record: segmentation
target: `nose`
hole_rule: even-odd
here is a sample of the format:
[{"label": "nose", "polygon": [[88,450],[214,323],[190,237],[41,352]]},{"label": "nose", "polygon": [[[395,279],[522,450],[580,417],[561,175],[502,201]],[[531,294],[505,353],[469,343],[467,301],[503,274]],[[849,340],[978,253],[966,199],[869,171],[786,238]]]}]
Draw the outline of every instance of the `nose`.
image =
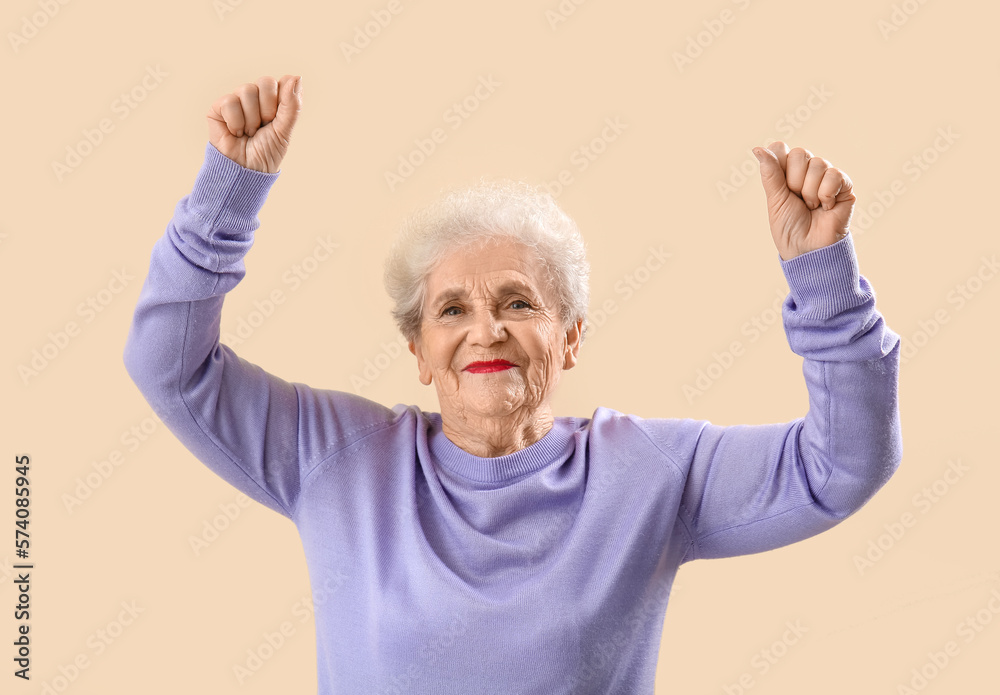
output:
[{"label": "nose", "polygon": [[487,347],[506,339],[506,331],[502,323],[498,321],[493,311],[485,308],[475,312],[469,334],[469,341],[473,344]]}]

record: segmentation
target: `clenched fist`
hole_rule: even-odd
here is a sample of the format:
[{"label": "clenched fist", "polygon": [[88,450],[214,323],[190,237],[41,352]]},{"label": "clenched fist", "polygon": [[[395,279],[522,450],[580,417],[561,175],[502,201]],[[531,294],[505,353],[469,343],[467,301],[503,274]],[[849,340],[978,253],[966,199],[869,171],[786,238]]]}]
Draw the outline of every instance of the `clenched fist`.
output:
[{"label": "clenched fist", "polygon": [[766,148],[756,147],[752,151],[760,162],[761,179],[766,194],[769,222],[773,240],[782,259],[786,261],[804,253],[836,243],[849,233],[848,227],[856,200],[851,179],[842,171],[832,166],[829,161],[813,156],[811,152],[799,147],[790,150],[784,142],[776,141]]},{"label": "clenched fist", "polygon": [[254,83],[245,83],[233,91],[218,98],[212,105],[207,115],[209,130],[209,141],[224,155],[246,168],[268,173],[277,173],[288,148],[290,137],[302,104],[300,76],[285,75],[279,82],[268,76],[261,77]]}]

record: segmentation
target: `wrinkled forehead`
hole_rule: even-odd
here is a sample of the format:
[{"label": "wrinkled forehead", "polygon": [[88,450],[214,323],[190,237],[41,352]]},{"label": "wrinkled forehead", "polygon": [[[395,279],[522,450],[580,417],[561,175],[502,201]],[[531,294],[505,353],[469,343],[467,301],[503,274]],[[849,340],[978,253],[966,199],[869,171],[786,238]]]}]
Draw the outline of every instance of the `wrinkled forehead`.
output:
[{"label": "wrinkled forehead", "polygon": [[523,294],[537,302],[543,302],[547,299],[545,267],[530,247],[511,241],[500,241],[487,244],[477,244],[460,247],[446,254],[430,271],[426,280],[426,307],[431,308],[451,299],[489,299],[516,293]]}]

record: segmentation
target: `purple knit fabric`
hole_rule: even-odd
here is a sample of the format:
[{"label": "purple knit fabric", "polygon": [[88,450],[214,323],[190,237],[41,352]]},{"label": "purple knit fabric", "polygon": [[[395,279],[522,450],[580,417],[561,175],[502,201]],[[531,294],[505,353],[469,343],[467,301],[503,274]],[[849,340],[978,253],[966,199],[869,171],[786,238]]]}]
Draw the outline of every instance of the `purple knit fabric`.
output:
[{"label": "purple knit fabric", "polygon": [[193,190],[179,202],[164,234],[155,244],[123,354],[128,373],[165,424],[200,461],[245,494],[292,520],[300,533],[315,599],[319,694],[652,694],[667,597],[682,562],[760,552],[802,540],[829,528],[860,508],[894,473],[903,453],[896,391],[900,341],[875,308],[875,292],[860,273],[851,237],[780,264],[791,289],[781,311],[789,344],[802,361],[810,401],[806,417],[779,424],[720,426],[694,419],[646,419],[600,407],[589,417],[559,416],[543,439],[506,457],[481,458],[461,450],[442,433],[441,415],[400,404],[390,408],[356,395],[284,381],[243,359],[218,340],[224,296],[243,278],[261,207],[278,176],[245,169],[208,144]]}]

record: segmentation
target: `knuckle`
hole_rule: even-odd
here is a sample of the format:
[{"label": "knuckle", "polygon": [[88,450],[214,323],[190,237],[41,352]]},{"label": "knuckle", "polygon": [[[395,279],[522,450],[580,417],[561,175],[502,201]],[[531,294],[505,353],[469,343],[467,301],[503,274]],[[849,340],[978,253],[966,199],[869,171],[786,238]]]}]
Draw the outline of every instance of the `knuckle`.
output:
[{"label": "knuckle", "polygon": [[243,97],[248,97],[256,95],[257,91],[257,86],[253,83],[247,83],[240,85],[235,91],[234,89],[234,93]]},{"label": "knuckle", "polygon": [[798,147],[791,151],[790,150],[788,157],[800,166],[807,166],[809,162],[813,159],[813,157],[810,151],[800,147]]},{"label": "knuckle", "polygon": [[228,114],[235,113],[242,114],[241,101],[235,94],[228,94],[220,100],[220,109]]}]

